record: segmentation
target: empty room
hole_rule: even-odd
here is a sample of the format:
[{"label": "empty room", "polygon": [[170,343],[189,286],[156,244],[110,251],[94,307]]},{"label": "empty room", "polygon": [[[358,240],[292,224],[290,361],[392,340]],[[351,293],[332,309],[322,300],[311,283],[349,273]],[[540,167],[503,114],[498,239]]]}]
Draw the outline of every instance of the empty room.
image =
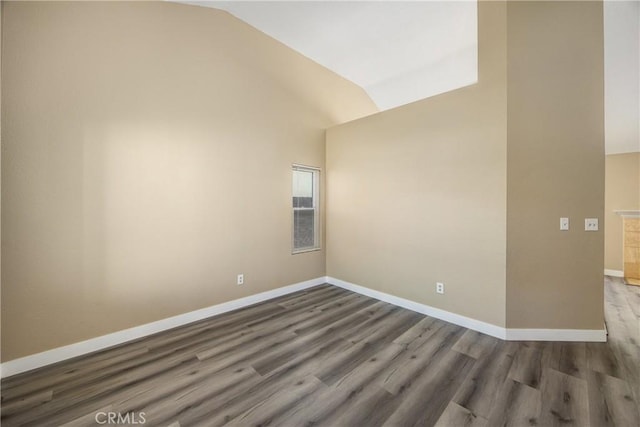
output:
[{"label": "empty room", "polygon": [[377,1],[0,1],[1,267],[0,423],[4,426],[373,426],[614,426],[640,426],[640,1]]}]

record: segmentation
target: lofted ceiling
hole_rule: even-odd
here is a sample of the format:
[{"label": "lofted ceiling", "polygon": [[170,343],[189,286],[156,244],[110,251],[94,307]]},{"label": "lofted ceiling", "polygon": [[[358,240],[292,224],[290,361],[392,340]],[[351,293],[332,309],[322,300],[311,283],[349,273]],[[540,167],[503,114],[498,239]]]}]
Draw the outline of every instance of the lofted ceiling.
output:
[{"label": "lofted ceiling", "polygon": [[[209,1],[173,0],[179,2],[225,10],[254,27],[359,86],[365,90],[382,111],[475,83],[477,79],[477,0],[404,1],[400,0],[357,1],[308,1],[302,0],[280,1]],[[640,2],[606,0],[604,6],[605,52],[605,143],[607,154],[640,151]]]},{"label": "lofted ceiling", "polygon": [[477,4],[475,0],[464,1],[225,1],[183,1],[186,3],[223,9],[293,49],[363,88],[380,110],[386,110],[477,82]]}]

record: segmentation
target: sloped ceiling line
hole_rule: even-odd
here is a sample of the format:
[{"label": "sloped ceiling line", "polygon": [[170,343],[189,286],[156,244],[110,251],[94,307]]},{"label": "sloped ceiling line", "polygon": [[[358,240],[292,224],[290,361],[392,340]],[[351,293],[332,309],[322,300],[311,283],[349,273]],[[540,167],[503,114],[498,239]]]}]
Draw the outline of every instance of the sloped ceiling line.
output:
[{"label": "sloped ceiling line", "polygon": [[477,82],[477,4],[475,0],[464,1],[355,1],[341,2],[317,1],[184,1],[186,3],[225,10],[298,52],[363,88],[382,111]]}]

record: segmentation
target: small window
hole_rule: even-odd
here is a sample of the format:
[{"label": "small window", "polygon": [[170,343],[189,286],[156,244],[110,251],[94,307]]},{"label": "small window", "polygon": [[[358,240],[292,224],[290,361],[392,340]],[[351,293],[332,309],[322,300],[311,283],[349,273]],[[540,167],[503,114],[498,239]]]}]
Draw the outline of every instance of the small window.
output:
[{"label": "small window", "polygon": [[319,178],[320,170],[315,168],[293,165],[293,189],[292,193],[293,221],[293,253],[306,252],[304,251],[316,250],[320,248],[319,227],[320,222],[319,213]]}]

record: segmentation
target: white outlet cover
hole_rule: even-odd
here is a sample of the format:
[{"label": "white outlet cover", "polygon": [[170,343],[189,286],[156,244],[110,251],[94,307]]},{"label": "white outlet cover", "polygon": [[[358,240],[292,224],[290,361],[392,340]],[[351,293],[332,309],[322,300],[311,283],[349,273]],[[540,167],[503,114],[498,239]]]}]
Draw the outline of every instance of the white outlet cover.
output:
[{"label": "white outlet cover", "polygon": [[585,218],[585,231],[598,231],[599,229],[598,218]]},{"label": "white outlet cover", "polygon": [[569,230],[569,218],[563,217],[561,218],[560,219],[560,230],[565,231]]}]

